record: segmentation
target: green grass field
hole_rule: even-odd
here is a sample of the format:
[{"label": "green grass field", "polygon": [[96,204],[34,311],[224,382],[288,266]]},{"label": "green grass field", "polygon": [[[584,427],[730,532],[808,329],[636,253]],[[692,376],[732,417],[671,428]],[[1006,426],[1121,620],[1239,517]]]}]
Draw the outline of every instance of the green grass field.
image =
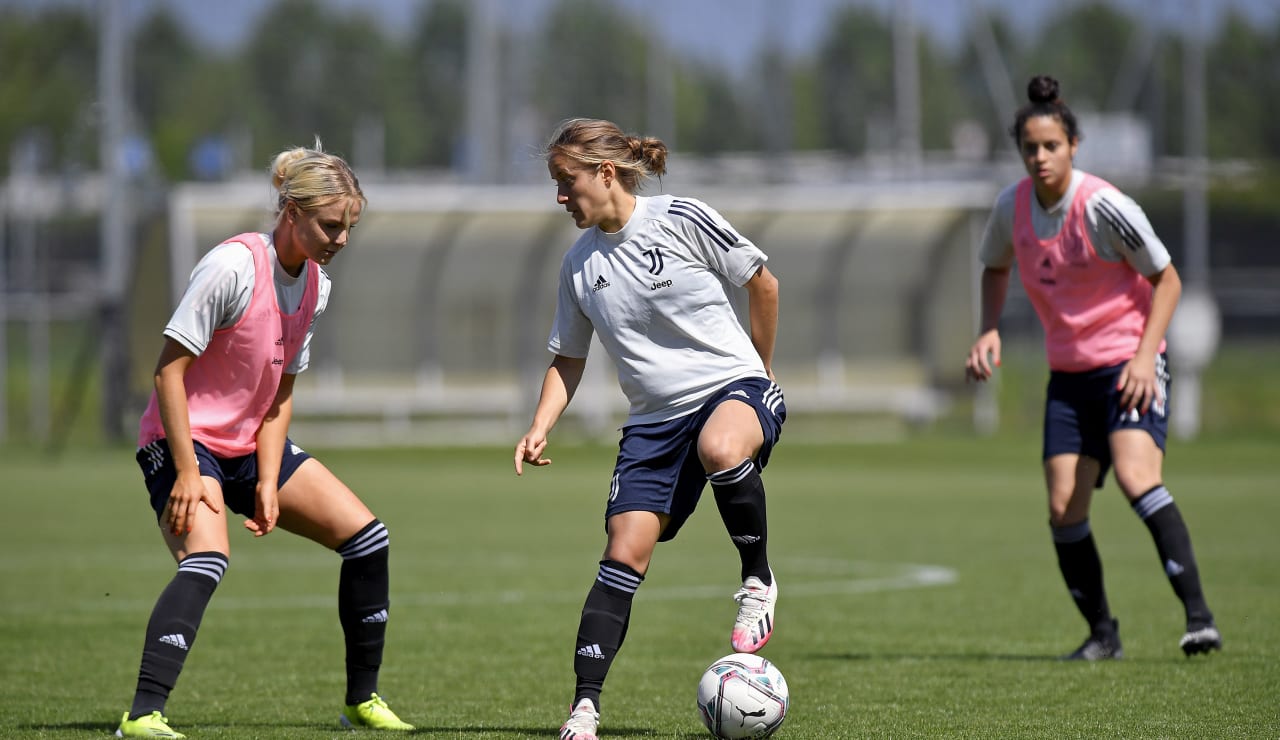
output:
[{"label": "green grass field", "polygon": [[[784,670],[793,702],[780,738],[1100,738],[1280,737],[1280,468],[1274,436],[1173,444],[1165,477],[1192,530],[1205,586],[1226,642],[1223,653],[1186,660],[1177,648],[1183,618],[1146,532],[1111,482],[1095,502],[1093,520],[1127,657],[1108,664],[1065,664],[1053,658],[1075,647],[1086,633],[1057,574],[1047,528],[1035,435],[988,440],[926,438],[896,445],[780,446],[765,477],[770,496],[771,553],[781,590],[775,637],[763,653]],[[613,452],[609,447],[552,448],[553,466],[513,477],[508,449],[316,452],[363,497],[392,532],[392,616],[381,691],[422,736],[460,739],[554,737],[572,695],[572,650],[578,614],[603,543],[601,517]],[[174,570],[150,517],[131,450],[72,450],[58,461],[14,450],[1,453],[6,521],[0,573],[0,737],[105,737],[131,700],[144,625],[154,599]],[[343,685],[340,631],[335,613],[338,557],[282,531],[260,541],[235,531],[231,562],[167,712],[175,728],[194,738],[314,738],[343,736],[336,723]],[[606,738],[704,738],[694,709],[695,684],[705,666],[728,651],[737,560],[708,498],[676,541],[661,546],[634,608],[628,640],[606,686],[602,731]]]}]

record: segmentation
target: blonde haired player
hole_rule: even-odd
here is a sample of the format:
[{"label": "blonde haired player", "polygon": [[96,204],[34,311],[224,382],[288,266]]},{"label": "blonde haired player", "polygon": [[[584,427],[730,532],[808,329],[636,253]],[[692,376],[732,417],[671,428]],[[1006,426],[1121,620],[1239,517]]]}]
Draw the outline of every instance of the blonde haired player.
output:
[{"label": "blonde haired player", "polygon": [[319,141],[314,148],[294,148],[276,155],[270,173],[276,197],[276,223],[271,233],[245,233],[227,239],[200,260],[177,307],[164,330],[165,341],[155,371],[155,390],[140,423],[137,457],[163,537],[179,567],[155,604],[146,631],[133,707],[123,716],[116,734],[122,737],[185,737],[169,728],[163,709],[195,640],[202,616],[229,563],[228,509],[245,517],[244,526],[258,538],[280,527],[335,551],[341,559],[337,602],[346,648],[347,689],[340,720],[345,725],[391,730],[410,730],[376,693],[389,610],[388,530],[347,486],[287,437],[295,376],[307,368],[314,321],[327,306],[331,282],[322,269],[346,246],[367,202],[357,179],[345,161],[320,149]]}]

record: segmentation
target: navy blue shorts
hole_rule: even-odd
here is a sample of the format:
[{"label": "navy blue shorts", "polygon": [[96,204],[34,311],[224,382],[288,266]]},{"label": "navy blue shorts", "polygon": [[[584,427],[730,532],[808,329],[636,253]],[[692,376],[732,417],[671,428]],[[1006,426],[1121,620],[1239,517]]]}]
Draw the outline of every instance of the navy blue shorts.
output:
[{"label": "navy blue shorts", "polygon": [[781,389],[772,381],[762,378],[747,378],[731,382],[716,393],[696,412],[665,422],[627,426],[623,428],[605,515],[606,523],[610,516],[629,511],[649,511],[671,515],[671,520],[658,540],[672,540],[695,508],[708,479],[697,453],[697,441],[702,428],[718,405],[727,400],[739,400],[753,406],[763,430],[764,442],[754,462],[758,472],[763,470],[778,439],[786,416],[786,408]]},{"label": "navy blue shorts", "polygon": [[1121,408],[1120,403],[1121,392],[1116,388],[1124,363],[1089,371],[1076,373],[1056,371],[1051,372],[1045,401],[1042,460],[1046,460],[1055,455],[1073,453],[1096,459],[1102,464],[1096,486],[1101,488],[1112,462],[1109,441],[1111,432],[1128,429],[1138,429],[1148,432],[1161,450],[1165,450],[1168,424],[1167,406],[1171,381],[1166,356],[1162,352],[1156,359],[1158,394],[1146,414]]},{"label": "navy blue shorts", "polygon": [[[200,442],[194,441],[194,447],[201,475],[215,478],[220,482],[225,503],[230,510],[251,519],[255,512],[255,496],[258,479],[256,453],[230,458],[218,457]],[[136,458],[142,470],[146,487],[150,494],[150,502],[158,520],[169,500],[177,474],[167,440],[162,438],[138,449]],[[286,438],[277,487],[283,487],[300,465],[311,456]]]}]

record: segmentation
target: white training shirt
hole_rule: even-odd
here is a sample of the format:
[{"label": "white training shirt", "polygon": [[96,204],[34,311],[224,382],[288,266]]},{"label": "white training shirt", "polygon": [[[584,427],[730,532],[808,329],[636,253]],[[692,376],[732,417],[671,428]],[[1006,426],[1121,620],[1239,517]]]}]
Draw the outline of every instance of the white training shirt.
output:
[{"label": "white training shirt", "polygon": [[586,358],[594,331],[616,366],[619,382],[631,405],[625,426],[671,420],[696,411],[715,391],[731,381],[746,377],[768,377],[761,359],[734,307],[746,297],[742,287],[768,259],[754,244],[737,233],[718,212],[696,199],[662,195],[637,198],[635,211],[620,232],[609,234],[596,227],[588,229],[565,255],[561,268],[556,316],[547,346],[551,352],[568,357]]},{"label": "white training shirt", "polygon": [[[243,315],[251,301],[256,277],[252,251],[236,242],[228,242],[217,246],[200,259],[191,274],[187,288],[164,330],[164,335],[180,343],[196,355],[202,354],[216,330],[233,326]],[[279,263],[270,233],[265,235],[273,271],[277,304],[283,313],[293,313],[298,309],[305,291],[307,270],[320,269],[315,313],[300,350],[284,372],[290,374],[300,373],[309,366],[309,347],[316,321],[327,305],[332,283],[323,269],[308,260],[297,278],[290,276]]]},{"label": "white training shirt", "polygon": [[[1171,258],[1165,246],[1154,232],[1145,214],[1137,203],[1113,187],[1103,187],[1096,191],[1085,206],[1088,236],[1099,258],[1112,262],[1126,261],[1140,274],[1149,277],[1158,273],[1171,263]],[[1000,192],[986,226],[979,254],[982,265],[996,269],[1008,269],[1014,262],[1013,227],[1017,181]],[[1068,190],[1062,199],[1047,209],[1042,207],[1033,194],[1030,209],[1034,231],[1040,239],[1049,239],[1058,234],[1085,173],[1074,168]]]}]

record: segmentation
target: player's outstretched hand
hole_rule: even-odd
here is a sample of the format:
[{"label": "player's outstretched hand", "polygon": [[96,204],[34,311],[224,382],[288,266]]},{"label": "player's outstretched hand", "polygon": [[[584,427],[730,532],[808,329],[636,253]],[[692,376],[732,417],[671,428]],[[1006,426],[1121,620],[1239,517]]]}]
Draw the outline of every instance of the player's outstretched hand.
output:
[{"label": "player's outstretched hand", "polygon": [[524,462],[539,467],[551,464],[552,459],[541,457],[547,446],[547,440],[545,435],[529,432],[515,445],[514,466],[517,475],[522,475]]}]

